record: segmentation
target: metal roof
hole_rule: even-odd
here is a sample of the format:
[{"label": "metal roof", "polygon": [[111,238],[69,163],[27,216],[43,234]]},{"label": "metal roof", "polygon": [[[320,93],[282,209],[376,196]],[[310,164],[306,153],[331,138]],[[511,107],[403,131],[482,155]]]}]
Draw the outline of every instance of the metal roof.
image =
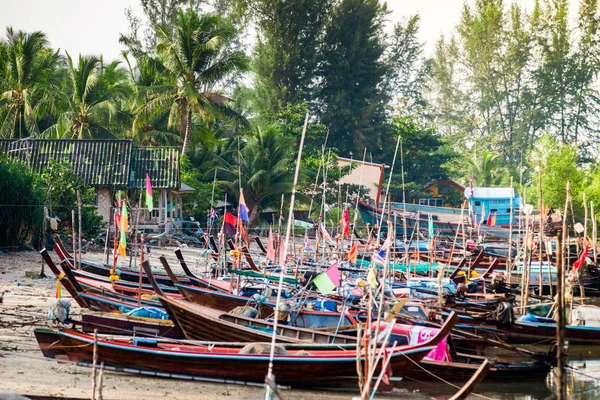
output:
[{"label": "metal roof", "polygon": [[49,165],[51,159],[58,161],[67,161],[75,172],[90,186],[108,186],[121,189],[138,189],[145,188],[145,175],[149,174],[153,189],[178,189],[180,184],[179,170],[180,150],[175,147],[134,147],[132,140],[56,140],[34,139],[17,141],[8,139],[0,139],[0,149],[27,162],[34,171],[41,172]]},{"label": "metal roof", "polygon": [[180,185],[179,164],[180,166],[180,149],[176,147],[134,147],[132,153],[129,187],[134,189],[145,188],[145,182],[146,174],[149,174],[151,182],[153,188],[164,189],[179,189]]},{"label": "metal roof", "polygon": [[[473,194],[472,198],[488,199],[507,199],[514,198],[515,194],[513,189],[509,188],[498,188],[476,187],[472,187]],[[471,198],[471,188],[465,187],[464,194],[467,199]]]}]

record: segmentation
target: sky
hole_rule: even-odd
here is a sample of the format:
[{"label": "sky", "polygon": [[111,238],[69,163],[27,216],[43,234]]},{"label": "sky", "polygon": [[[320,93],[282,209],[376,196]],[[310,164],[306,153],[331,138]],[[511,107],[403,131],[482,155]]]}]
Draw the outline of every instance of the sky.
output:
[{"label": "sky", "polygon": [[[0,0],[0,37],[3,37],[7,26],[26,31],[40,30],[46,33],[52,46],[68,52],[72,55],[85,54],[101,54],[107,59],[118,58],[122,49],[118,40],[119,34],[129,31],[124,9],[130,6],[137,14],[141,14],[141,7],[138,0],[102,0],[98,1],[80,0]],[[440,35],[449,36],[460,19],[462,8],[465,0],[387,0],[388,8],[393,11],[389,17],[391,23],[397,22],[404,18],[417,13],[421,14],[420,38],[425,44],[425,53],[430,56]],[[533,0],[515,0],[526,8],[531,8]],[[577,0],[570,0],[573,5],[577,4]],[[475,0],[466,0],[471,4]]]}]

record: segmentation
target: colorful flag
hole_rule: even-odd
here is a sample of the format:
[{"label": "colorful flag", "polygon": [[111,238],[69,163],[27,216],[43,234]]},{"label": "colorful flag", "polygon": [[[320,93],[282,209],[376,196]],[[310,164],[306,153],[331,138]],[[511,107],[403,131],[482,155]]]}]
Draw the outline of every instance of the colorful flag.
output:
[{"label": "colorful flag", "polygon": [[153,212],[153,196],[151,183],[150,178],[148,172],[146,175],[146,205],[149,212]]},{"label": "colorful flag", "polygon": [[240,192],[239,211],[239,217],[242,221],[247,222],[249,222],[248,209],[246,205],[245,200],[242,189]]},{"label": "colorful flag", "polygon": [[434,229],[433,218],[432,214],[429,214],[428,217],[428,231],[429,239],[433,239],[435,235],[434,234]]},{"label": "colorful flag", "polygon": [[226,211],[224,215],[223,233],[231,236],[235,235],[236,229],[237,218],[232,214]]},{"label": "colorful flag", "polygon": [[385,266],[385,259],[379,252],[376,251],[372,254],[371,258],[371,262],[376,265],[383,267]]},{"label": "colorful flag", "polygon": [[322,235],[322,237],[326,240],[331,240],[331,237],[329,233],[328,233],[324,223],[322,223],[319,225]]},{"label": "colorful flag", "polygon": [[241,234],[244,242],[248,243],[246,232],[241,221],[242,220],[238,220],[238,225],[239,231]]},{"label": "colorful flag", "polygon": [[210,219],[215,219],[217,216],[216,212],[214,208],[211,208],[210,217],[209,215]]},{"label": "colorful flag", "polygon": [[496,213],[494,212],[491,222],[491,226],[495,226],[496,224]]},{"label": "colorful flag", "polygon": [[488,216],[486,224],[487,226],[491,226],[492,222],[492,213],[490,212]]},{"label": "colorful flag", "polygon": [[269,230],[268,243],[266,258],[272,262],[275,262],[276,257],[275,252],[274,242],[273,235],[271,227]]},{"label": "colorful flag", "polygon": [[367,283],[373,288],[377,287],[378,285],[378,283],[376,275],[373,267],[371,266],[368,271],[367,278]]},{"label": "colorful flag", "polygon": [[313,282],[321,294],[325,295],[330,293],[334,291],[337,286],[339,286],[341,278],[339,271],[337,262],[332,265],[324,272],[318,275],[313,281]]},{"label": "colorful flag", "polygon": [[586,259],[588,255],[589,250],[589,246],[586,245],[582,254],[578,260],[573,264],[573,268],[576,270],[578,269],[585,264]]},{"label": "colorful flag", "polygon": [[342,221],[343,233],[343,237],[349,237],[349,216],[348,211],[346,208],[343,212]]},{"label": "colorful flag", "polygon": [[124,200],[122,203],[122,209],[120,217],[119,225],[120,233],[120,240],[117,252],[120,256],[126,257],[126,235],[128,228],[128,219],[127,208]]},{"label": "colorful flag", "polygon": [[480,224],[484,224],[485,220],[485,203],[482,203],[481,212],[481,219]]},{"label": "colorful flag", "polygon": [[357,242],[353,243],[349,252],[345,257],[345,259],[349,260],[352,264],[356,264],[357,258]]}]

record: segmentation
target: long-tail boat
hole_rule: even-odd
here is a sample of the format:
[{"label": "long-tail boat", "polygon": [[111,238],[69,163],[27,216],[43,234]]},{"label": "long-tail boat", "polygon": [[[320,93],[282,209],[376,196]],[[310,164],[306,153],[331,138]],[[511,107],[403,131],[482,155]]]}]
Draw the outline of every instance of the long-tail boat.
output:
[{"label": "long-tail boat", "polygon": [[[141,341],[133,339],[99,338],[97,342],[97,360],[107,365],[121,368],[155,372],[164,377],[198,376],[208,378],[254,382],[263,382],[269,363],[268,345],[251,344],[244,347],[227,347],[216,343],[201,345]],[[273,362],[273,372],[278,383],[298,387],[321,387],[336,388],[349,385],[354,388],[358,384],[357,363],[366,360],[363,352],[358,358],[356,348],[343,349],[329,345],[324,346],[303,344],[300,349],[279,344]],[[393,376],[389,378],[390,382],[385,388],[390,389],[403,377],[406,372],[420,362],[424,356],[435,348],[447,334],[452,325],[451,322],[435,336],[421,344],[390,347],[381,352],[374,374],[375,378],[381,373],[383,361],[388,362]],[[73,362],[91,363],[94,357],[94,336],[71,330],[62,330],[57,333],[58,341],[52,341],[52,334],[46,334],[44,344],[39,344],[45,354],[65,355]]]}]

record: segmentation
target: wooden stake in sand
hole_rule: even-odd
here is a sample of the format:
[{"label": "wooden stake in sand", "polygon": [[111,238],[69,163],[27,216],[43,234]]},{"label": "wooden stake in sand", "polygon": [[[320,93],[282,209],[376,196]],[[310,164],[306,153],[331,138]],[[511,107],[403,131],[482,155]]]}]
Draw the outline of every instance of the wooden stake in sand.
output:
[{"label": "wooden stake in sand", "polygon": [[72,210],[72,246],[74,261],[73,265],[77,268],[77,251],[75,223],[75,212],[76,211]]},{"label": "wooden stake in sand", "polygon": [[91,398],[92,400],[96,400],[96,385],[97,387],[96,371],[97,357],[98,359],[97,352],[97,336],[98,330],[94,328],[94,334],[93,355],[92,376],[92,394]]}]

